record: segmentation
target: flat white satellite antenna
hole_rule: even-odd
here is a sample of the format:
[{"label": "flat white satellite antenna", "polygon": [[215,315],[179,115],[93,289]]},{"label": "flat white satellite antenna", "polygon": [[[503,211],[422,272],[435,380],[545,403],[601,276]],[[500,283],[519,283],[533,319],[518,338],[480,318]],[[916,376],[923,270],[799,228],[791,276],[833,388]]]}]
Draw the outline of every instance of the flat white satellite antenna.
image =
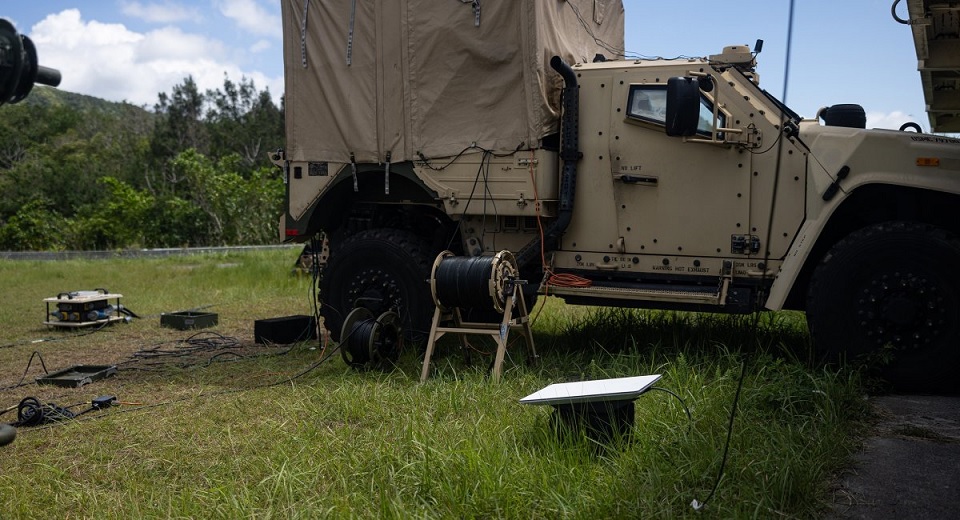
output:
[{"label": "flat white satellite antenna", "polygon": [[639,376],[552,384],[521,399],[519,403],[541,405],[563,405],[581,403],[620,401],[632,401],[645,392],[663,376],[659,374]]}]

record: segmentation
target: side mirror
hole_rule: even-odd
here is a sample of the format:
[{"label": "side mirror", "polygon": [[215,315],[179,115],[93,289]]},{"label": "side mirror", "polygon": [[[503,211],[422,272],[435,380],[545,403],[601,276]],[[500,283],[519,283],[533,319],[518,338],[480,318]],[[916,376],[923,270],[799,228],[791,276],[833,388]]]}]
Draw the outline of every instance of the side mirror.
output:
[{"label": "side mirror", "polygon": [[700,89],[698,79],[691,77],[674,77],[668,79],[667,90],[666,119],[666,135],[673,136],[688,137],[696,134],[699,123],[700,103]]}]

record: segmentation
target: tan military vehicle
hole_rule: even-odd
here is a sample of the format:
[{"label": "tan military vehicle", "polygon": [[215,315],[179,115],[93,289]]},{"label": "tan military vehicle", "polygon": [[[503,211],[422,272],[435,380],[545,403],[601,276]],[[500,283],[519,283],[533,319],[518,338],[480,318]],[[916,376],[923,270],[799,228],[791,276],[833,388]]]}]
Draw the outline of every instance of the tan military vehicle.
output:
[{"label": "tan military vehicle", "polygon": [[397,310],[407,330],[427,332],[434,307],[427,279],[435,256],[446,248],[467,257],[512,250],[530,288],[580,304],[734,313],[788,309],[805,310],[819,356],[827,359],[894,354],[887,375],[906,387],[948,384],[960,358],[960,140],[906,131],[866,130],[862,107],[836,104],[805,120],[760,87],[753,50],[742,44],[704,58],[622,60],[624,10],[620,1],[570,0],[564,2],[523,0],[369,2],[284,0],[287,148],[274,156],[287,181],[287,207],[280,224],[284,240],[304,242],[319,237],[323,245],[321,311],[335,336],[346,314],[356,306]]}]

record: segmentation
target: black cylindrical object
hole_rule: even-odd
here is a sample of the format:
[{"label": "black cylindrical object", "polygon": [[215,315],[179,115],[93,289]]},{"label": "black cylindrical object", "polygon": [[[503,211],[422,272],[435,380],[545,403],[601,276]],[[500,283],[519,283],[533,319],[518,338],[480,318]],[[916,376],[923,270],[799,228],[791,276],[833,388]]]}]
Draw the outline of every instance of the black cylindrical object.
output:
[{"label": "black cylindrical object", "polygon": [[[574,70],[557,55],[550,60],[551,67],[563,77],[565,85],[562,96],[561,141],[560,157],[563,161],[560,178],[560,194],[557,219],[544,230],[543,243],[549,250],[558,246],[560,238],[572,221],[577,172],[577,163],[582,157],[582,153],[579,149],[579,85]],[[519,251],[516,258],[518,265],[525,266],[540,256],[541,238],[538,236]]]},{"label": "black cylindrical object", "polygon": [[363,365],[367,363],[371,360],[369,345],[374,327],[376,322],[372,319],[366,319],[368,320],[356,321],[346,337],[347,344],[341,347],[343,355],[349,355],[350,359],[347,364],[354,365]]},{"label": "black cylindrical object", "polygon": [[342,357],[347,364],[355,368],[370,367],[386,361],[395,361],[399,356],[402,338],[401,321],[399,315],[392,311],[386,311],[375,319],[369,309],[359,307],[350,312],[344,322],[340,335],[341,341],[340,349]]},{"label": "black cylindrical object", "polygon": [[440,263],[436,271],[437,289],[437,299],[444,308],[494,308],[494,303],[488,289],[488,285],[492,275],[493,257],[449,257]]},{"label": "black cylindrical object", "polygon": [[47,86],[56,87],[60,84],[62,78],[59,70],[43,66],[38,66],[36,82]]},{"label": "black cylindrical object", "polygon": [[51,86],[57,86],[60,82],[60,72],[55,69],[39,66],[36,49],[30,38],[20,35],[8,20],[0,18],[0,105],[7,103],[16,103],[26,98],[36,82]]},{"label": "black cylindrical object", "polygon": [[518,273],[515,259],[509,251],[502,251],[493,256],[455,257],[451,251],[443,251],[435,260],[430,279],[431,288],[435,304],[444,309],[458,308],[463,309],[492,309],[498,312],[503,312],[506,306],[510,288]]}]

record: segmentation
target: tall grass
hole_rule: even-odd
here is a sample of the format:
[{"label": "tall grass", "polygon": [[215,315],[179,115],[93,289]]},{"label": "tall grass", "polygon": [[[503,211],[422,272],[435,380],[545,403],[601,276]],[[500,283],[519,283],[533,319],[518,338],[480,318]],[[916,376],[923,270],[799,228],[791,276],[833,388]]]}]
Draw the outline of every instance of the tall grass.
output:
[{"label": "tall grass", "polygon": [[[307,342],[280,356],[286,349],[249,350],[251,357],[237,361],[134,371],[75,390],[24,387],[0,392],[0,407],[30,393],[46,392],[46,398],[73,402],[108,393],[145,406],[126,405],[52,428],[22,431],[13,445],[0,449],[0,517],[133,517],[578,518],[695,517],[690,500],[703,500],[713,487],[727,431],[727,419],[742,366],[747,370],[725,474],[706,511],[712,517],[813,517],[821,510],[832,475],[840,469],[857,441],[857,427],[864,413],[856,374],[810,368],[798,360],[807,342],[802,318],[789,314],[764,315],[755,330],[753,318],[567,307],[550,298],[535,327],[539,364],[526,366],[521,342],[511,347],[501,384],[492,384],[487,374],[490,358],[474,353],[469,364],[451,341],[441,345],[430,380],[419,385],[419,352],[407,347],[393,370],[356,372],[336,357],[296,379],[286,379],[317,363],[321,350]],[[214,302],[222,324],[215,330],[250,341],[253,318],[308,312],[309,281],[288,275],[292,253],[271,252],[225,257],[49,264],[0,265],[0,270],[17,269],[22,290],[35,300],[64,289],[50,282],[50,271],[65,273],[58,283],[81,289],[96,284],[95,273],[116,270],[111,289],[124,293],[131,307],[144,314]],[[550,408],[518,404],[518,399],[554,381],[663,373],[659,386],[677,393],[685,403],[664,392],[648,392],[635,401],[636,419],[632,438],[600,449],[588,438],[560,441],[550,428]],[[177,336],[148,319],[93,334],[40,345],[45,357],[68,359],[64,351],[117,349],[119,358],[140,344]],[[0,387],[16,382],[34,343],[0,349]],[[9,321],[16,313],[0,315],[0,326],[14,333],[2,343],[53,332]]]}]

